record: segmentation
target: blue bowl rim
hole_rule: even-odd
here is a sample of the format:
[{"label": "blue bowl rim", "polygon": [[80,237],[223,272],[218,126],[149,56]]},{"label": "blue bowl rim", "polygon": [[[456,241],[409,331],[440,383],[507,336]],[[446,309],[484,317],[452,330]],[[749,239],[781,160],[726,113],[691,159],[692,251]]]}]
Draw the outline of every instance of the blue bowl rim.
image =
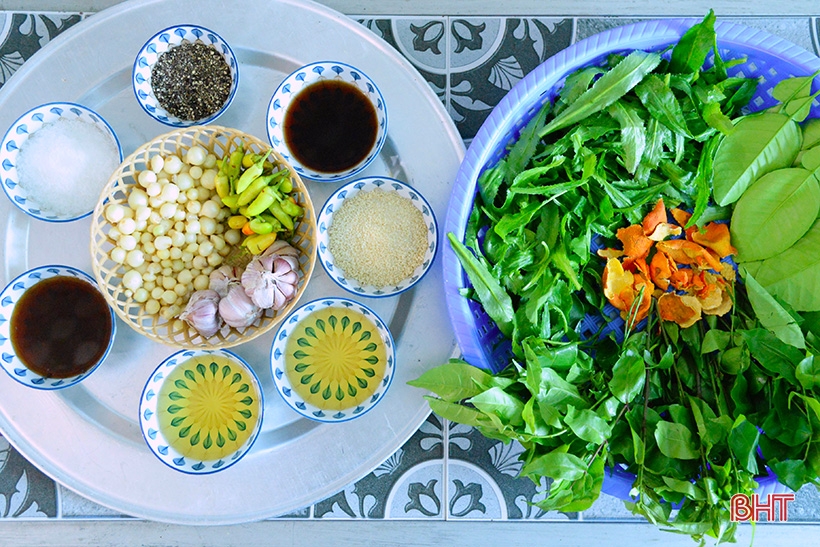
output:
[{"label": "blue bowl rim", "polygon": [[[139,414],[140,432],[151,453],[160,461],[168,467],[178,472],[194,476],[215,474],[232,466],[244,458],[254,445],[261,431],[264,417],[265,397],[262,385],[257,374],[247,361],[229,349],[204,349],[181,349],[164,358],[155,368],[148,377],[140,395],[140,409]],[[228,354],[247,369],[256,382],[259,392],[260,403],[259,410],[259,417],[255,433],[246,441],[247,446],[240,456],[217,469],[199,472],[195,472],[173,466],[161,458],[154,450],[148,441],[141,417],[142,413],[142,407],[146,393],[153,378],[165,364],[169,360],[188,352],[209,354],[223,352]]]},{"label": "blue bowl rim", "polygon": [[337,183],[348,179],[359,174],[379,156],[388,136],[389,122],[389,114],[387,104],[379,87],[376,83],[368,74],[357,67],[348,63],[337,61],[326,60],[322,61],[315,61],[301,66],[294,70],[281,81],[271,96],[266,111],[266,118],[265,123],[268,142],[273,147],[273,142],[269,120],[272,107],[274,101],[286,81],[300,71],[309,69],[314,66],[330,64],[341,65],[354,70],[365,76],[372,84],[382,102],[384,114],[384,137],[370,158],[352,171],[342,176],[335,176],[331,173],[321,173],[302,166],[303,173],[299,173],[301,177],[320,183]]},{"label": "blue bowl rim", "polygon": [[[110,305],[106,302],[111,319],[111,335],[105,351],[96,364],[83,373],[74,377],[73,381],[57,386],[34,385],[23,381],[11,374],[4,368],[9,376],[19,383],[27,387],[43,391],[53,391],[67,388],[77,384],[88,378],[108,357],[113,347],[114,341],[116,337],[117,325],[116,316]],[[59,268],[74,272],[90,283],[98,290],[100,290],[99,285],[94,277],[86,272],[76,267],[60,264],[49,264],[32,268],[20,274],[10,281],[0,292],[0,294],[4,293],[11,287],[21,279],[34,273],[54,268]],[[32,374],[40,378],[49,379],[32,371],[26,367]]]},{"label": "blue bowl rim", "polygon": [[416,280],[406,287],[401,290],[378,295],[366,294],[357,292],[342,284],[337,280],[335,275],[328,271],[327,267],[324,261],[319,260],[323,268],[330,278],[340,287],[352,294],[362,297],[378,299],[383,298],[387,298],[399,295],[416,286],[427,274],[432,268],[441,247],[440,234],[438,223],[434,210],[421,192],[411,185],[390,177],[372,176],[356,179],[347,183],[340,187],[329,196],[321,208],[317,216],[317,227],[319,222],[319,218],[324,214],[327,207],[331,200],[335,198],[339,193],[362,181],[367,181],[375,179],[388,181],[392,183],[396,183],[416,193],[428,208],[434,223],[436,242],[436,246],[428,266]]},{"label": "blue bowl rim", "polygon": [[[21,120],[36,110],[47,107],[65,106],[71,108],[78,108],[96,116],[109,130],[114,139],[118,152],[120,164],[123,160],[123,152],[121,144],[117,134],[109,122],[95,110],[81,104],[67,101],[54,101],[41,104],[31,108],[21,115],[9,126],[0,142],[0,144],[5,143],[10,134],[12,128],[16,126]],[[0,184],[3,188],[4,193],[15,206],[29,216],[33,218],[47,222],[59,223],[76,221],[91,215],[94,209],[75,217],[65,219],[61,218],[47,218],[35,215],[25,209],[10,196],[6,188],[5,184]]]},{"label": "blue bowl rim", "polygon": [[[348,422],[366,414],[383,400],[392,384],[395,377],[395,371],[398,365],[394,338],[388,324],[373,310],[368,306],[351,298],[331,296],[323,298],[317,298],[306,303],[291,312],[279,326],[274,337],[269,354],[269,368],[274,379],[274,384],[277,392],[288,407],[303,417],[319,423],[334,424]],[[347,302],[365,309],[382,323],[390,341],[390,352],[393,358],[393,372],[390,376],[380,398],[361,412],[344,419],[330,421],[320,419],[314,416],[307,414],[292,406],[281,390],[280,386],[275,380],[275,360],[273,356],[274,348],[282,330],[291,316],[302,311],[308,306],[318,303],[325,303],[329,301],[335,303]]]},{"label": "blue bowl rim", "polygon": [[[209,28],[194,24],[177,24],[165,28],[157,32],[146,41],[138,51],[133,61],[131,75],[131,87],[137,102],[143,111],[156,121],[168,126],[178,128],[184,128],[199,125],[204,125],[213,122],[225,112],[232,103],[240,83],[241,74],[238,59],[229,42],[225,40],[222,36]],[[209,117],[198,120],[189,121],[180,119],[180,122],[167,122],[160,119],[153,113],[148,110],[138,96],[135,81],[135,76],[137,69],[138,60],[149,44],[162,34],[177,28],[183,28],[198,29],[214,35],[225,44],[235,64],[236,76],[236,81],[232,86],[228,98],[221,108]]]}]

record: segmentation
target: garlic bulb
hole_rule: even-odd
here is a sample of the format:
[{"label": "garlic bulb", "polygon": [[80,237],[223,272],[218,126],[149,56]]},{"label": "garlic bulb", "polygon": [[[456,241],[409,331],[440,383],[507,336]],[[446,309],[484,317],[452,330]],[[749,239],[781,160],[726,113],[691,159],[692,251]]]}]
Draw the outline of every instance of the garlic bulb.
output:
[{"label": "garlic bulb", "polygon": [[213,290],[206,289],[195,291],[191,296],[185,309],[179,317],[184,320],[196,330],[200,334],[206,338],[213,336],[219,329],[221,324],[221,320],[218,313],[218,306],[220,299],[219,294]]},{"label": "garlic bulb", "polygon": [[278,246],[278,253],[265,253],[254,258],[248,265],[241,277],[241,282],[245,292],[259,308],[271,308],[278,310],[284,307],[295,296],[300,275],[297,255],[298,251],[283,241],[283,245]]},{"label": "garlic bulb", "polygon": [[231,284],[239,284],[242,271],[240,268],[233,267],[226,265],[224,265],[210,273],[209,280],[209,289],[216,291],[221,298],[224,298],[227,294]]},{"label": "garlic bulb", "polygon": [[251,325],[262,315],[262,309],[253,303],[251,299],[246,295],[243,287],[237,284],[229,284],[228,292],[219,302],[219,314],[224,321],[229,325],[236,328],[243,328]]},{"label": "garlic bulb", "polygon": [[286,242],[281,240],[277,240],[272,244],[263,252],[261,256],[268,256],[272,255],[298,257],[299,251],[295,248]]}]

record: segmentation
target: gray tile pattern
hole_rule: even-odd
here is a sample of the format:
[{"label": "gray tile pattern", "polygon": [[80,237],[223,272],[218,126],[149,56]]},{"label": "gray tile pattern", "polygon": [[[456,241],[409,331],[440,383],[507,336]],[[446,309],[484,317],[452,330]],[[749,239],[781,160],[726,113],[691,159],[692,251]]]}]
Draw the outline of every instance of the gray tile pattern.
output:
[{"label": "gray tile pattern", "polygon": [[[548,494],[549,484],[536,484],[519,476],[521,446],[486,439],[474,429],[431,416],[407,442],[373,472],[326,499],[278,518],[283,519],[440,519],[465,520],[513,519],[608,521],[637,520],[618,499],[604,495],[584,514],[545,513],[533,505]],[[397,49],[417,68],[450,113],[468,144],[496,103],[533,68],[568,45],[603,30],[640,20],[622,17],[576,18],[479,17],[352,17]],[[0,437],[0,518],[125,518],[58,485],[42,474]],[[47,41],[89,15],[77,13],[22,13],[0,12],[0,86]],[[768,31],[820,54],[820,18],[734,18],[730,20]],[[790,508],[790,520],[820,522],[820,493],[811,485],[800,490]]]}]

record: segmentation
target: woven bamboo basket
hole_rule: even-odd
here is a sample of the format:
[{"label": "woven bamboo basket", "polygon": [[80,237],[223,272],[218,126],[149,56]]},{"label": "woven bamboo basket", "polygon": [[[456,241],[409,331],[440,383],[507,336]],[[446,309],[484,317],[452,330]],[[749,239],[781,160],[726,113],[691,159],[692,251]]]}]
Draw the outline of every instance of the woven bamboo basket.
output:
[{"label": "woven bamboo basket", "polygon": [[[154,341],[173,347],[192,349],[212,349],[233,347],[251,340],[269,331],[284,319],[295,306],[306,289],[314,268],[316,257],[316,215],[311,199],[302,180],[294,170],[289,171],[297,203],[304,209],[304,217],[296,224],[290,244],[300,251],[299,262],[301,276],[295,297],[283,308],[276,311],[268,308],[256,323],[244,329],[238,329],[224,325],[213,337],[205,338],[185,322],[174,318],[166,319],[159,314],[150,314],[120,285],[126,268],[110,259],[110,253],[117,243],[108,234],[112,227],[103,214],[104,207],[112,203],[127,204],[127,198],[139,172],[149,168],[151,158],[158,154],[176,154],[181,156],[196,143],[220,158],[241,147],[260,153],[268,151],[270,146],[258,138],[235,129],[211,125],[175,130],[157,137],[141,146],[125,160],[111,176],[92,215],[91,238],[91,251],[93,272],[107,300],[118,316],[132,328]],[[270,157],[277,171],[289,166],[281,155],[273,151]]]}]

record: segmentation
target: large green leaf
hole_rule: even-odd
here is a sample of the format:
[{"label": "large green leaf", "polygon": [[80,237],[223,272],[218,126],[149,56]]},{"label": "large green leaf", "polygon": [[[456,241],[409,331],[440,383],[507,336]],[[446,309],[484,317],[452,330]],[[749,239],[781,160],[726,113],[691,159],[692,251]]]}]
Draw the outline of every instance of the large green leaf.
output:
[{"label": "large green leaf", "polygon": [[583,477],[587,470],[587,467],[581,459],[574,455],[566,452],[564,446],[536,458],[524,465],[521,472],[523,475],[546,476],[558,480],[575,480]]},{"label": "large green leaf", "polygon": [[731,450],[741,466],[751,473],[758,473],[758,466],[756,460],[756,451],[760,437],[760,433],[756,426],[750,422],[742,415],[737,418],[729,435],[728,441]]},{"label": "large green leaf", "polygon": [[820,212],[820,185],[814,172],[801,168],[785,168],[775,170],[763,176],[748,188],[736,203],[731,222],[731,239],[738,252],[737,260],[741,262],[761,260],[771,257],[789,248],[809,230]]},{"label": "large green leaf", "polygon": [[820,310],[820,244],[820,221],[816,221],[805,235],[787,250],[762,262],[754,274],[757,281],[767,289],[773,295],[781,299],[798,311],[815,311]]},{"label": "large green leaf", "polygon": [[783,342],[797,348],[805,348],[805,339],[801,330],[794,317],[749,273],[742,268],[741,269],[746,285],[747,293],[750,302],[761,325],[769,330]]},{"label": "large green leaf", "polygon": [[618,101],[609,107],[608,111],[610,115],[618,121],[621,127],[621,147],[623,150],[624,165],[629,173],[634,174],[642,158],[644,150],[646,147],[646,133],[643,121],[638,113],[638,110],[620,101]]},{"label": "large green leaf", "polygon": [[[431,391],[446,401],[455,402],[478,395],[489,387],[493,386],[497,380],[505,380],[493,376],[484,371],[465,362],[453,360],[448,363],[427,371],[418,378],[408,382],[409,385]],[[513,380],[506,380],[507,385]]]},{"label": "large green leaf", "polygon": [[557,130],[579,122],[587,117],[608,107],[638,84],[645,76],[658,66],[661,59],[658,54],[641,51],[633,51],[613,68],[604,74],[585,92],[551,121],[540,132],[538,136],[542,137]]},{"label": "large green leaf", "polygon": [[453,234],[449,233],[448,238],[453,249],[475,290],[476,295],[487,313],[497,325],[503,334],[510,336],[512,332],[514,314],[512,300],[506,291],[490,272]]},{"label": "large green leaf", "polygon": [[683,35],[673,49],[669,70],[674,73],[693,73],[699,71],[703,65],[708,54],[714,45],[716,36],[714,28],[716,17],[712,9],[701,23],[693,26]]},{"label": "large green leaf", "polygon": [[699,458],[698,444],[696,443],[692,433],[685,425],[666,421],[659,421],[654,432],[655,439],[662,454],[670,458],[674,458],[684,460],[690,460]]},{"label": "large green leaf", "polygon": [[788,116],[778,113],[767,112],[743,118],[737,123],[733,132],[725,138],[718,147],[714,163],[715,175],[713,185],[715,199],[719,205],[727,205],[738,200],[744,192],[757,178],[770,171],[791,165],[800,149],[802,141],[801,132],[797,123]]},{"label": "large green leaf", "polygon": [[572,406],[568,406],[566,415],[564,421],[577,436],[583,440],[593,443],[600,444],[607,440],[611,432],[609,424],[596,414],[594,411],[586,409],[579,410]]}]

